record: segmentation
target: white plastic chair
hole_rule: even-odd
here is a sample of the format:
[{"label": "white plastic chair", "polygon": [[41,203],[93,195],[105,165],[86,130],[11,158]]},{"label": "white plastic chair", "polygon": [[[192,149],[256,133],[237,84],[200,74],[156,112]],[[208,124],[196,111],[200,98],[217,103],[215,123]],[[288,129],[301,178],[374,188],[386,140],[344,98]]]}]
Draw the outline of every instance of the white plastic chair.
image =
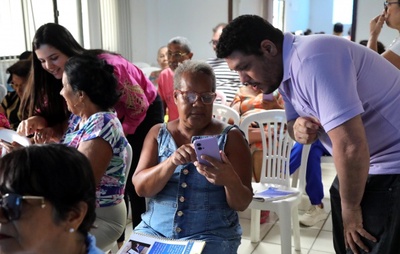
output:
[{"label": "white plastic chair", "polygon": [[[248,207],[251,209],[251,226],[250,233],[252,242],[260,242],[260,210],[267,210],[273,211],[279,216],[279,221],[281,240],[281,253],[291,253],[291,226],[293,226],[293,234],[295,249],[300,251],[300,230],[298,218],[298,204],[300,203],[305,184],[305,175],[309,149],[309,144],[303,147],[301,166],[298,170],[300,182],[298,188],[292,188],[290,181],[289,162],[291,149],[294,143],[286,129],[286,118],[284,110],[268,110],[251,114],[243,118],[240,127],[248,139],[249,124],[256,123],[261,132],[263,149],[262,154],[262,167],[260,181],[259,183],[252,182],[253,192],[264,190],[270,187],[277,187],[280,189],[297,191],[297,195],[289,197],[284,197],[279,200],[261,202],[253,200]],[[268,127],[267,136],[263,128]]]},{"label": "white plastic chair", "polygon": [[229,119],[232,119],[234,124],[239,125],[240,121],[240,117],[239,113],[232,108],[228,106],[222,104],[214,103],[213,106],[213,117],[224,122],[228,123]]}]

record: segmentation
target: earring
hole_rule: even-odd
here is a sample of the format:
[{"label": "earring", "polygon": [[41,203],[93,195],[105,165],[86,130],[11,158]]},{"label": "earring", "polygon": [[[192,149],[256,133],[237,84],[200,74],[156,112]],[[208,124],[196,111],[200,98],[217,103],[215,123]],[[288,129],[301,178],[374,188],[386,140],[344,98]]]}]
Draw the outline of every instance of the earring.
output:
[{"label": "earring", "polygon": [[71,233],[72,233],[76,230],[74,228],[70,228],[69,231]]}]

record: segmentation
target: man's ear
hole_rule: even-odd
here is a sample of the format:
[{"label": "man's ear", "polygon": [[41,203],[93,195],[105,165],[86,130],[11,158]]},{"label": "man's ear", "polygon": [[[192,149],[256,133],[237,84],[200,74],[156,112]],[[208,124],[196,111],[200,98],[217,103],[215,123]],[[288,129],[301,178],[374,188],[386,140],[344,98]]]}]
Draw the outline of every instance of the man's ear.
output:
[{"label": "man's ear", "polygon": [[269,40],[263,40],[260,45],[261,51],[265,54],[272,56],[276,56],[278,54],[278,50],[274,43]]},{"label": "man's ear", "polygon": [[191,59],[192,59],[193,55],[193,53],[191,52],[189,53],[188,54],[188,58]]}]

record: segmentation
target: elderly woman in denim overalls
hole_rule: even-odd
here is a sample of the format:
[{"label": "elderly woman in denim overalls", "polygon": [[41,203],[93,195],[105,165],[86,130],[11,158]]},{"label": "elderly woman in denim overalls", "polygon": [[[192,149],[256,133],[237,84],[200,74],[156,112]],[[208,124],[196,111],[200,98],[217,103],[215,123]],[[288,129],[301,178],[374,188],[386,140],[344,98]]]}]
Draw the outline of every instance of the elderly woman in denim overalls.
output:
[{"label": "elderly woman in denim overalls", "polygon": [[[245,210],[252,199],[251,177],[252,177],[250,152],[246,141],[242,133],[237,126],[228,125],[212,117],[212,107],[215,96],[215,77],[211,67],[204,63],[195,61],[187,60],[180,65],[175,71],[174,82],[174,96],[179,112],[179,118],[171,122],[156,125],[151,129],[146,137],[139,163],[133,178],[133,183],[138,194],[149,198],[148,209],[142,216],[142,222],[136,227],[134,231],[175,239],[196,240],[203,240],[207,243],[202,253],[208,253],[229,254],[236,253],[240,243],[242,231],[239,222],[237,211]],[[198,163],[192,141],[205,136],[217,136],[220,153],[220,160],[207,156],[203,156],[212,166]]]}]

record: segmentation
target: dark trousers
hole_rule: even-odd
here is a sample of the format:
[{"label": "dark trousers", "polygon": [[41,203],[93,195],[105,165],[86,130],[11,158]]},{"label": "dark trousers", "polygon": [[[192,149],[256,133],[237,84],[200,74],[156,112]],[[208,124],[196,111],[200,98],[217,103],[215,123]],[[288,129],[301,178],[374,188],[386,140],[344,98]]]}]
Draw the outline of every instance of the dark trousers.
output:
[{"label": "dark trousers", "polygon": [[[164,115],[163,104],[158,94],[156,99],[149,107],[147,111],[145,119],[141,123],[136,130],[134,134],[127,135],[127,139],[129,143],[132,147],[133,153],[132,163],[130,171],[128,177],[125,190],[125,194],[124,199],[128,209],[128,204],[130,203],[132,215],[132,224],[133,228],[137,226],[141,221],[141,214],[145,212],[146,209],[145,198],[138,196],[133,185],[132,181],[132,177],[139,161],[140,155],[145,138],[148,132],[155,124],[162,123],[164,119]],[[125,237],[125,231],[122,236],[118,239],[118,243],[124,241]]]},{"label": "dark trousers", "polygon": [[[361,204],[363,219],[363,228],[372,235],[377,238],[377,242],[375,243],[361,237],[361,238],[370,251],[369,253],[383,253],[388,254],[400,253],[400,175],[369,175]],[[346,250],[345,246],[343,228],[343,223],[341,213],[341,201],[339,193],[339,183],[336,177],[330,189],[330,194],[332,210],[333,236],[334,246],[336,253],[353,253],[350,249]],[[359,248],[358,253],[367,253]]]}]

